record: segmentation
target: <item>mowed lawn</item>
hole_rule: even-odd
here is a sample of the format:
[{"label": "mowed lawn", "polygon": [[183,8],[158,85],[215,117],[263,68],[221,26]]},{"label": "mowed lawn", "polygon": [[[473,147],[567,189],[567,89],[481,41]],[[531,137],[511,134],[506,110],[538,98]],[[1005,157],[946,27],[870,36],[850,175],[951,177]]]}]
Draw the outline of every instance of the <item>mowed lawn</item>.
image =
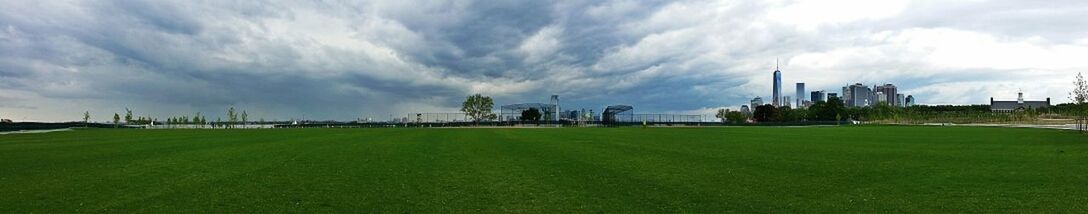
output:
[{"label": "mowed lawn", "polygon": [[1088,213],[1088,136],[1069,131],[1034,129],[963,127],[865,126],[855,127],[604,128],[500,129],[281,129],[249,130],[126,130],[94,129],[47,133],[0,135],[0,210],[13,213],[128,212],[362,212],[447,212],[466,213],[522,212],[539,213],[598,212],[692,212],[703,213],[738,212],[1047,212]]}]

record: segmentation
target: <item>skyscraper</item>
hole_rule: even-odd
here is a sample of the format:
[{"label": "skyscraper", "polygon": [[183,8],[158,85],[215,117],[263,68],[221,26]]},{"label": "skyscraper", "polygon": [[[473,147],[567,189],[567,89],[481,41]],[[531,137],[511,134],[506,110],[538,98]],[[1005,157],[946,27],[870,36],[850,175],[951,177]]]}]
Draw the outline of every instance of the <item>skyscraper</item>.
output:
[{"label": "skyscraper", "polygon": [[796,97],[795,95],[796,105],[794,105],[798,108],[803,107],[804,102],[806,101],[805,97],[805,83],[801,82],[797,82],[799,83],[796,83]]},{"label": "skyscraper", "polygon": [[[877,92],[882,92],[882,97],[877,97],[872,99],[875,100],[888,102],[887,103],[892,106],[901,106],[902,104],[897,102],[898,99],[896,98],[897,92],[897,87],[892,84],[885,84],[882,86],[874,86],[874,95]],[[876,102],[872,103],[875,104]]]},{"label": "skyscraper", "polygon": [[810,101],[814,102],[812,103],[823,101],[827,102],[826,101],[826,92],[822,90],[820,91],[813,91],[809,94],[811,94]]},{"label": "skyscraper", "polygon": [[911,95],[907,95],[905,99],[905,106],[911,106],[915,105],[915,98]]},{"label": "skyscraper", "polygon": [[552,95],[551,95],[550,99],[554,109],[552,109],[553,113],[552,112],[554,121],[559,121],[559,114],[560,110],[559,103],[559,96],[555,94],[554,94]]},{"label": "skyscraper", "polygon": [[850,92],[849,87],[851,86],[847,85],[849,86],[842,87],[841,94],[839,98],[843,101],[844,106],[850,107],[851,105],[852,107],[851,100]]},{"label": "skyscraper", "polygon": [[896,102],[897,106],[903,107],[907,106],[905,104],[905,95],[903,94],[896,94]]},{"label": "skyscraper", "polygon": [[843,87],[843,94],[844,102],[845,106],[850,107],[862,107],[870,105],[875,103],[873,99],[875,97],[873,91],[867,86],[860,83],[854,84]]},{"label": "skyscraper", "polygon": [[761,97],[754,97],[750,102],[750,103],[752,107],[753,108],[764,105],[763,104],[763,101]]},{"label": "skyscraper", "polygon": [[781,89],[782,89],[781,75],[781,71],[779,69],[777,59],[776,61],[776,69],[773,74],[773,86],[772,105],[777,107],[781,105],[782,99]]},{"label": "skyscraper", "polygon": [[883,102],[883,103],[891,105],[892,102],[888,100],[884,93],[880,91],[875,91],[874,93],[875,101],[871,103],[871,105],[875,105],[875,104]]}]

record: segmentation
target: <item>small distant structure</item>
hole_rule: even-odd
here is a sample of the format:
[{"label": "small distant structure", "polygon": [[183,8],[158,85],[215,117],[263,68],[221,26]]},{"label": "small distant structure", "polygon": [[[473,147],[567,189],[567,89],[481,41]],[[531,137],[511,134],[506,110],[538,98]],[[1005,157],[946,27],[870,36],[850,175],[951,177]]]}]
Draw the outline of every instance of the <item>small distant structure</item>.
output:
[{"label": "small distant structure", "polygon": [[[560,113],[559,96],[560,95],[554,94],[550,97],[551,104],[553,108],[551,111],[553,113]],[[550,118],[557,122],[560,120],[560,115],[556,114],[552,114],[555,115]]]},{"label": "small distant structure", "polygon": [[558,116],[557,112],[552,112],[557,109],[556,105],[551,104],[539,103],[520,103],[518,104],[512,104],[500,106],[499,117],[500,121],[520,121],[521,119],[522,112],[530,109],[534,109],[541,112],[541,120],[546,120],[548,121],[553,120],[554,117]]},{"label": "small distant structure", "polygon": [[762,106],[764,104],[762,98],[757,96],[758,97],[753,98],[750,102],[751,109],[752,108],[754,108],[758,106]]},{"label": "small distant structure", "polygon": [[628,105],[613,105],[605,108],[605,109],[602,113],[602,121],[610,123],[619,122],[634,122],[633,111],[633,107]]},{"label": "small distant structure", "polygon": [[9,119],[0,119],[0,123],[13,123],[13,121]]},{"label": "small distant structure", "polygon": [[1023,111],[1029,109],[1034,109],[1049,108],[1051,100],[1052,99],[1048,98],[1044,101],[1025,101],[1022,91],[1018,93],[1018,99],[1015,101],[995,101],[993,97],[990,98],[990,107],[992,112],[1010,112]]}]

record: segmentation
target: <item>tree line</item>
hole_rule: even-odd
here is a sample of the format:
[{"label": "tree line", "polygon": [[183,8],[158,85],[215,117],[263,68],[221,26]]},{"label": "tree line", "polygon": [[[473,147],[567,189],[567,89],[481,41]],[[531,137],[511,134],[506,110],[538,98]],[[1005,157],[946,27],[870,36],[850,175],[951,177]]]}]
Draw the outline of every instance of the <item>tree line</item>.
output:
[{"label": "tree line", "polygon": [[[243,125],[255,122],[262,124],[266,122],[263,118],[258,121],[249,121],[249,113],[243,109],[239,114],[234,107],[230,107],[227,111],[227,120],[225,123],[220,117],[213,121],[209,121],[205,115],[201,112],[197,112],[191,116],[187,115],[167,117],[165,121],[159,121],[159,118],[148,116],[140,116],[136,114],[130,108],[125,108],[124,117],[119,113],[113,113],[112,122],[115,126],[126,125],[198,125],[201,127],[210,126],[217,127],[234,128],[238,125]],[[91,115],[88,111],[84,111],[82,119],[85,124],[90,123]]]}]

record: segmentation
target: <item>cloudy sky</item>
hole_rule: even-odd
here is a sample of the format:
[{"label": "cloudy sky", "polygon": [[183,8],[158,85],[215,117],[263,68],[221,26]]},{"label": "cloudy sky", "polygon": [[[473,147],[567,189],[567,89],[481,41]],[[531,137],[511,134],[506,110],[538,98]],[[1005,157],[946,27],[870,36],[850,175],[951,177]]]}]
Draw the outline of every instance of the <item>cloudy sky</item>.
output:
[{"label": "cloudy sky", "polygon": [[999,0],[925,1],[887,0],[739,1],[474,1],[408,0],[344,2],[328,0],[289,1],[85,0],[0,0],[0,118],[47,121],[78,120],[86,109],[100,122],[129,106],[139,114],[163,117],[203,112],[214,118],[231,106],[247,110],[252,118],[379,119],[416,112],[456,112],[465,96],[476,92],[494,97],[497,104],[547,101],[549,94],[559,94],[564,108],[600,108],[612,104],[631,104],[640,112],[705,113],[715,108],[740,106],[755,96],[769,97],[776,57],[781,59],[786,94],[793,94],[793,82],[805,82],[809,90],[837,91],[849,83],[879,84],[892,82],[924,104],[980,104],[992,97],[1012,100],[1021,88],[1029,99],[1053,98],[1055,102],[1067,102],[1073,76],[1088,66],[1088,0],[1013,1]]}]

